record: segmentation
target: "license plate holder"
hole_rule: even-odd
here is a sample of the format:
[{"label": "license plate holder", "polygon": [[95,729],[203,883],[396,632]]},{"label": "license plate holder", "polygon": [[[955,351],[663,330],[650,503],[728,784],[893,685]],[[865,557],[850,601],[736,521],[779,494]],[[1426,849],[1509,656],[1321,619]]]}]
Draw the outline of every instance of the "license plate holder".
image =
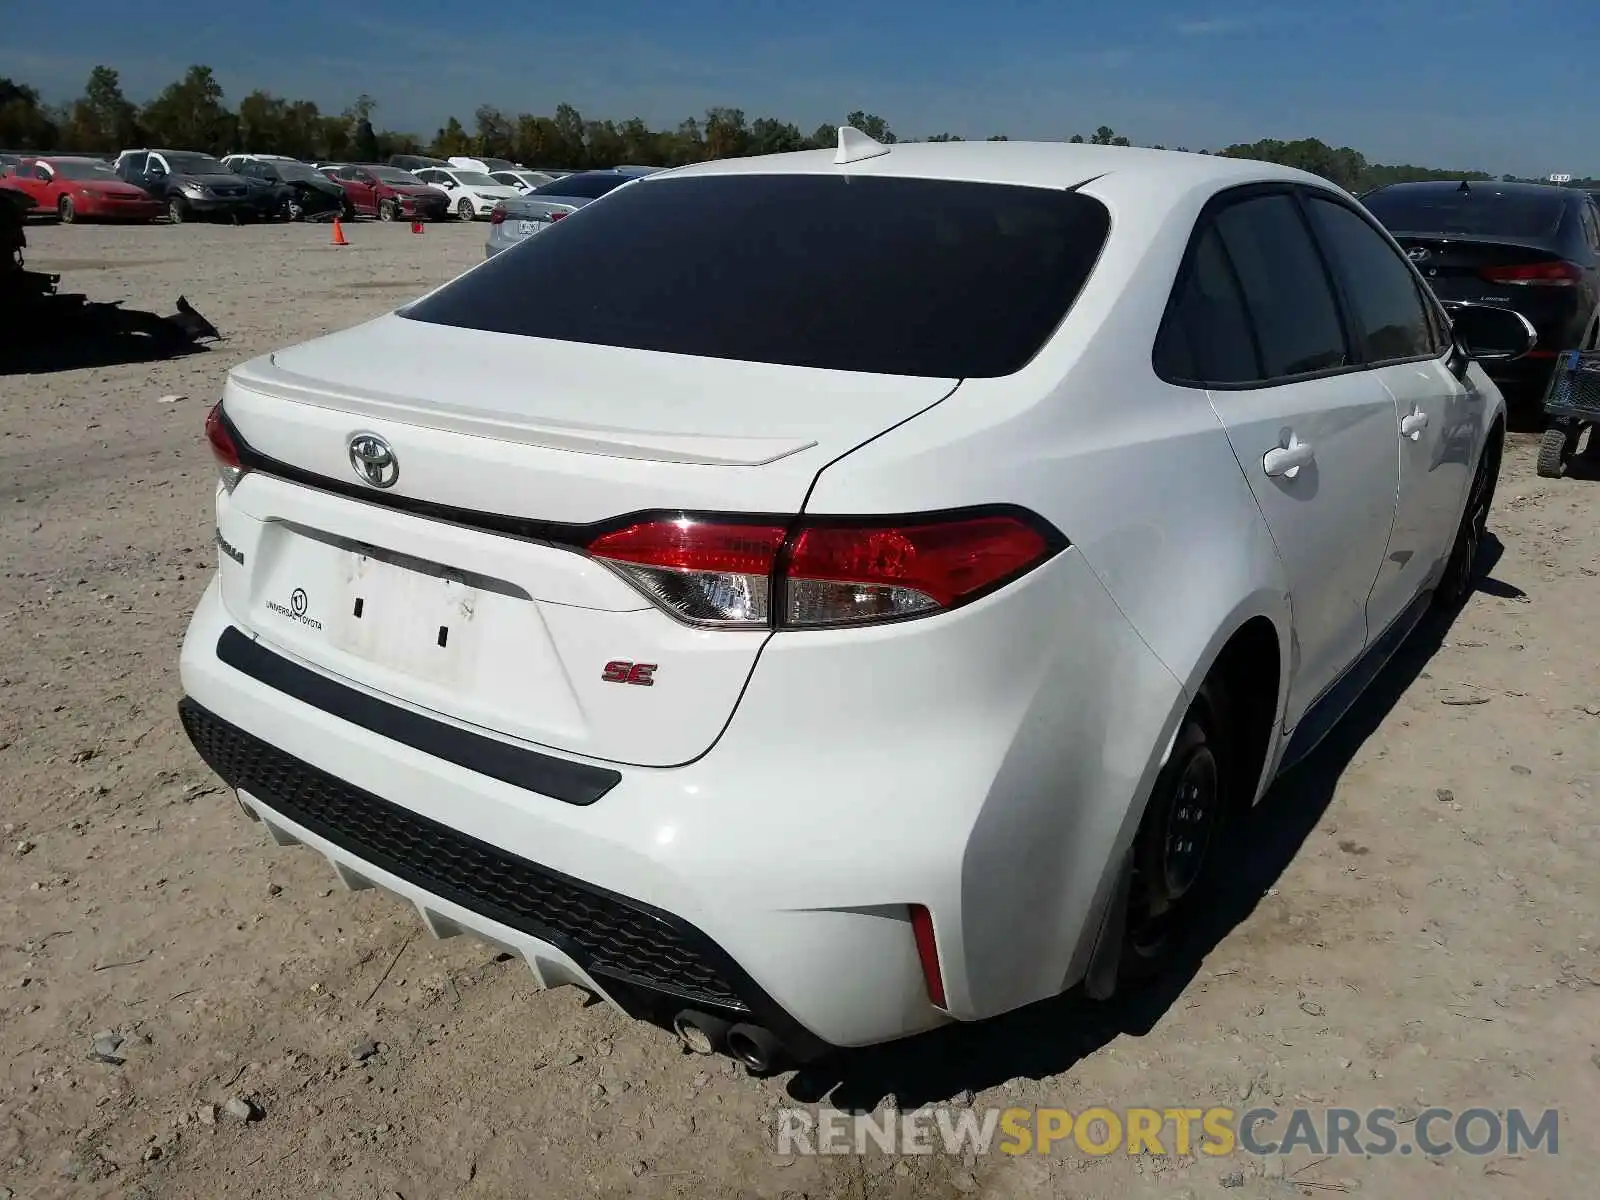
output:
[{"label": "license plate holder", "polygon": [[342,551],[337,594],[340,606],[326,623],[330,641],[340,650],[402,675],[446,686],[462,685],[472,669],[478,648],[480,592],[458,580],[412,570],[353,551]]}]

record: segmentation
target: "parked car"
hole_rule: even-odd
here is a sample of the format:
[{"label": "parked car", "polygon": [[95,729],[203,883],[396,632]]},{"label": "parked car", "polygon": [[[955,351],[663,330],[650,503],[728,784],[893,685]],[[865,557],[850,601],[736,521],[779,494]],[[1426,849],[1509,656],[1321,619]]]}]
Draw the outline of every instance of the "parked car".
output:
[{"label": "parked car", "polygon": [[248,161],[263,161],[294,162],[299,161],[292,156],[255,153],[233,153],[222,157],[220,161],[231,170],[237,171],[238,165]]},{"label": "parked car", "polygon": [[417,177],[424,182],[440,189],[447,195],[452,209],[459,219],[467,221],[489,217],[498,202],[516,198],[521,194],[515,187],[499,182],[489,175],[481,172],[455,168],[426,168],[417,172]]},{"label": "parked car", "polygon": [[287,157],[238,155],[230,165],[236,174],[276,189],[282,215],[291,220],[339,215],[351,219],[355,214],[354,204],[340,185],[309,165]]},{"label": "parked car", "polygon": [[450,198],[437,188],[431,187],[412,173],[393,167],[374,164],[324,164],[317,168],[344,190],[356,214],[374,216],[386,221],[407,217],[428,220],[444,220],[450,212]]},{"label": "parked car", "polygon": [[449,167],[453,165],[447,160],[422,155],[396,154],[389,157],[387,165],[408,171],[414,171],[421,168],[430,167]]},{"label": "parked car", "polygon": [[452,156],[445,167],[488,174],[498,171],[518,169],[519,165],[503,158],[481,158],[466,156]]},{"label": "parked car", "polygon": [[[1015,142],[878,144],[847,127],[834,150],[706,163],[647,178],[391,314],[233,367],[205,428],[220,471],[215,503],[219,566],[192,618],[181,655],[182,723],[201,755],[279,842],[311,845],[353,886],[378,885],[406,897],[435,932],[474,931],[521,956],[543,984],[578,983],[632,1015],[672,1022],[691,1049],[726,1049],[753,1068],[993,1016],[1086,982],[1096,996],[1183,961],[1241,842],[1228,824],[1315,746],[1427,611],[1467,597],[1501,459],[1505,404],[1400,249],[1350,196],[1314,175],[1264,163],[1139,149]],[[1484,308],[1473,328],[1525,327],[1515,314]]]},{"label": "parked car", "polygon": [[485,257],[489,258],[531,236],[626,183],[641,176],[637,173],[608,169],[570,174],[516,197],[502,200],[490,210],[490,230],[485,245]]},{"label": "parked car", "polygon": [[556,176],[541,172],[518,168],[492,172],[491,176],[497,183],[514,188],[520,194],[525,194],[553,181]]},{"label": "parked car", "polygon": [[105,161],[86,157],[58,156],[54,157],[20,157],[13,171],[0,179],[0,185],[24,193],[32,200],[35,212],[53,214],[66,223],[88,220],[127,221],[150,221],[166,214],[166,206],[143,190],[120,179]]},{"label": "parked car", "polygon": [[1537,184],[1476,182],[1421,182],[1390,185],[1366,194],[1363,202],[1403,246],[1437,295],[1446,300],[1463,300],[1512,308],[1526,316],[1538,330],[1539,346],[1526,358],[1493,366],[1489,371],[1500,383],[1544,387],[1559,351],[1600,347],[1600,212],[1585,191]]},{"label": "parked car", "polygon": [[253,218],[260,215],[264,206],[260,194],[211,155],[193,152],[155,149],[124,150],[115,160],[114,171],[119,178],[139,188],[163,204],[170,220],[178,224],[197,217]]}]

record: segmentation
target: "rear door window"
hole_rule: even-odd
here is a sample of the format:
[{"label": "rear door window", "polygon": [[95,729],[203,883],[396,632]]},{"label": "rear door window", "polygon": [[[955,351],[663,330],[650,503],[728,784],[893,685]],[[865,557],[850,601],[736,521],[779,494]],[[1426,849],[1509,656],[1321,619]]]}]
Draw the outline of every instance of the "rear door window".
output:
[{"label": "rear door window", "polygon": [[1217,214],[1214,221],[1239,282],[1258,340],[1264,376],[1271,381],[1339,368],[1351,362],[1337,305],[1325,267],[1292,195],[1273,194],[1250,198],[1228,206]]},{"label": "rear door window", "polygon": [[961,182],[827,173],[731,175],[640,180],[488,261],[402,312],[413,320],[526,336],[699,356],[839,370],[922,377],[993,377],[1014,373],[1028,362],[1061,323],[1089,276],[1109,232],[1109,211],[1096,199],[1063,190]]}]

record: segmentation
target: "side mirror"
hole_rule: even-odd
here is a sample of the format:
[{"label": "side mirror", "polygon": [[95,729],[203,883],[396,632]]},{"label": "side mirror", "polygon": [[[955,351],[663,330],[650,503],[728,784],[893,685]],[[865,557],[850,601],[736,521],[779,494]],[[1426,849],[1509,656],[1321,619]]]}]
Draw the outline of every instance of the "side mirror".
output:
[{"label": "side mirror", "polygon": [[1538,338],[1537,330],[1525,316],[1509,308],[1466,301],[1443,301],[1443,305],[1451,319],[1454,344],[1452,369],[1461,376],[1472,359],[1481,362],[1508,362],[1523,358],[1535,348]]}]

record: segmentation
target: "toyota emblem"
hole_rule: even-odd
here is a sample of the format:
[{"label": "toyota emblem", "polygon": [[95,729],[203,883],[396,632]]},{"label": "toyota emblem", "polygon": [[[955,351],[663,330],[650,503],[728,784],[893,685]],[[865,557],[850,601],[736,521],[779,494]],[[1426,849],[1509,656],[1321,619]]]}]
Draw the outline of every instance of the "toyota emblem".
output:
[{"label": "toyota emblem", "polygon": [[390,488],[396,483],[398,476],[398,461],[393,449],[382,437],[371,433],[357,433],[350,437],[348,445],[349,460],[356,474],[363,482],[378,488]]}]

